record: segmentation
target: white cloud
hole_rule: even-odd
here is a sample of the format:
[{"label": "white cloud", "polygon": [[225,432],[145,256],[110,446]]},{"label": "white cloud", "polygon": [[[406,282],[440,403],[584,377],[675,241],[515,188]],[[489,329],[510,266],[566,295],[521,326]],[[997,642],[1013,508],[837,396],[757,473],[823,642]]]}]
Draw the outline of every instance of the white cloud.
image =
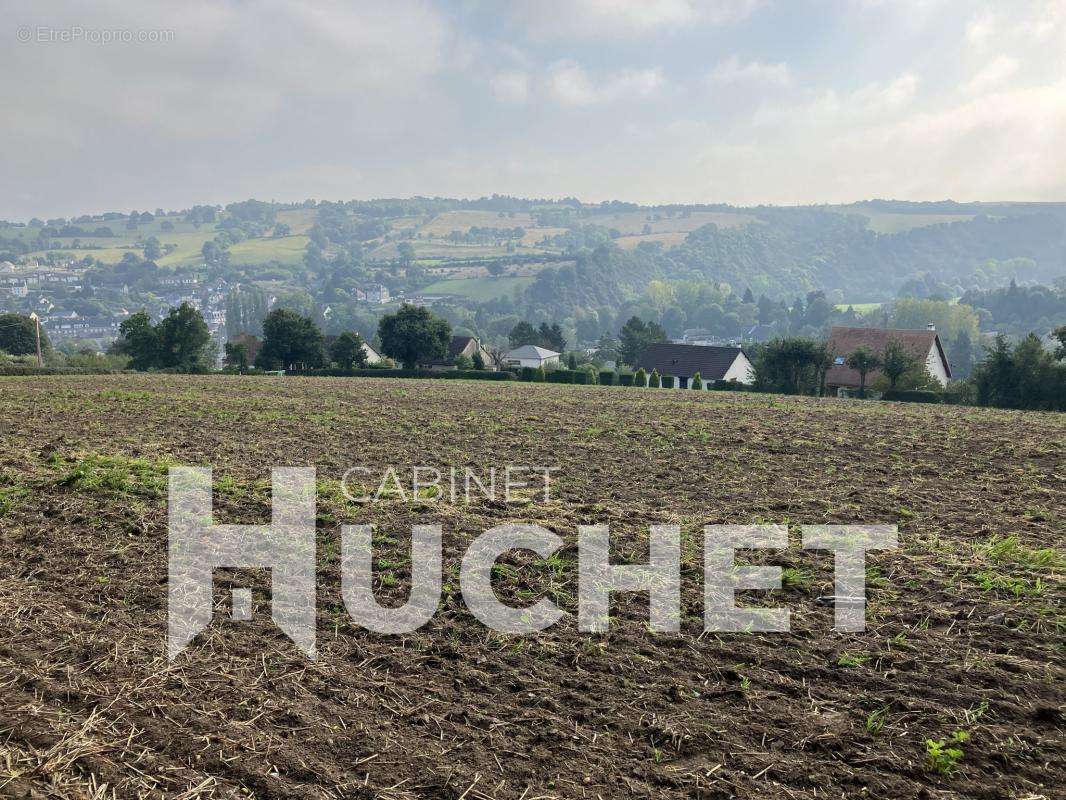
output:
[{"label": "white cloud", "polygon": [[968,22],[965,33],[966,41],[972,46],[979,48],[985,47],[995,36],[997,29],[997,19],[995,13],[989,8],[983,9]]},{"label": "white cloud", "polygon": [[558,103],[565,106],[588,106],[612,102],[621,99],[647,97],[656,91],[664,82],[662,70],[657,68],[638,70],[623,70],[596,81],[580,64],[572,60],[559,60],[549,67],[546,83],[547,92]]},{"label": "white cloud", "polygon": [[[574,0],[518,0],[513,6],[412,0],[391,6],[326,0],[312,5],[294,2],[144,4],[133,20],[126,2],[102,0],[89,11],[74,0],[9,0],[4,14],[9,30],[22,24],[175,30],[175,41],[161,46],[8,44],[0,82],[7,115],[0,134],[0,219],[223,201],[252,196],[287,199],[505,192],[533,196],[748,202],[832,201],[871,196],[1048,199],[1066,196],[1066,1],[988,1],[984,11],[965,0],[853,0],[868,7],[843,10],[814,2],[808,42],[788,41],[769,57],[763,49],[787,2],[766,3],[766,12],[735,30],[709,31],[708,25],[738,19],[757,7],[755,0]],[[720,87],[709,97],[681,91],[687,85]],[[831,62],[820,64],[816,52],[832,53]]]},{"label": "white cloud", "polygon": [[496,74],[490,81],[491,88],[495,97],[502,102],[519,105],[525,103],[530,93],[530,79],[527,73],[519,71],[507,71]]},{"label": "white cloud", "polygon": [[1059,0],[1045,0],[1036,3],[1029,13],[1023,15],[1018,26],[1018,32],[1023,36],[1036,43],[1045,42],[1058,36],[1060,40],[1066,41],[1066,5]]},{"label": "white cloud", "polygon": [[1037,45],[1057,38],[1061,41],[1066,40],[1066,5],[1060,0],[1020,0],[1012,3],[1000,3],[994,7],[986,6],[969,20],[965,33],[966,41],[977,50],[1006,43]]},{"label": "white cloud", "polygon": [[852,92],[842,93],[832,88],[796,93],[794,102],[764,102],[747,120],[752,127],[774,132],[796,132],[798,136],[804,130],[811,130],[823,127],[836,131],[864,127],[879,121],[898,118],[914,100],[920,81],[914,73],[906,73],[890,81],[870,83]]},{"label": "white cloud", "polygon": [[1056,75],[1050,82],[1031,87],[1010,85],[1008,78],[981,95],[943,94],[921,97],[922,82],[909,73],[887,83],[873,84],[848,94],[827,90],[789,108],[775,104],[725,130],[687,132],[663,150],[697,153],[686,184],[715,181],[722,199],[740,203],[840,202],[871,196],[929,199],[987,200],[992,198],[1061,200],[1066,187],[1066,163],[1060,143],[1066,140],[1066,76]]},{"label": "white cloud", "polygon": [[744,18],[761,4],[763,0],[518,0],[510,5],[514,25],[536,39],[569,38],[632,37],[666,29],[674,29],[701,22],[722,24]]},{"label": "white cloud", "polygon": [[[393,6],[336,2],[301,4],[272,0],[257,4],[220,4],[199,0],[177,4],[143,4],[133,13],[126,2],[103,0],[89,9],[74,0],[49,3],[13,2],[4,11],[9,31],[19,26],[173,31],[173,40],[159,43],[14,42],[6,49],[0,91],[12,113],[0,132],[0,151],[19,154],[17,159],[0,154],[0,184],[19,187],[20,201],[0,195],[0,215],[68,213],[234,199],[241,196],[322,196],[313,176],[328,158],[336,176],[352,174],[351,163],[367,152],[406,148],[413,154],[430,145],[418,143],[421,119],[446,117],[448,105],[435,89],[438,78],[452,70],[459,37],[449,19],[428,2],[406,2]],[[50,163],[47,176],[33,164]],[[304,167],[306,179],[290,180]],[[345,196],[358,193],[353,182]]]},{"label": "white cloud", "polygon": [[907,105],[914,99],[919,83],[919,77],[912,73],[907,73],[886,84],[873,83],[866,86],[853,94],[852,99],[859,104],[864,112],[869,113],[898,109]]},{"label": "white cloud", "polygon": [[733,85],[740,84],[776,87],[786,87],[791,84],[792,78],[788,65],[784,63],[767,63],[756,61],[743,62],[735,55],[717,65],[708,75],[708,80],[712,83],[722,85]]},{"label": "white cloud", "polygon": [[1005,55],[1001,55],[981,69],[974,77],[965,84],[964,90],[967,94],[976,95],[1001,87],[1020,70],[1018,60]]}]

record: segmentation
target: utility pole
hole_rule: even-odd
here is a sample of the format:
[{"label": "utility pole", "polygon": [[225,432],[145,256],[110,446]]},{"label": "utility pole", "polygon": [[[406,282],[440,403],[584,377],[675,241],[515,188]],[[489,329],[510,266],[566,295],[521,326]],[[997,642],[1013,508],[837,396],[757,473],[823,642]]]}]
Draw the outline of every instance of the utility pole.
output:
[{"label": "utility pole", "polygon": [[42,368],[43,366],[41,346],[40,325],[40,320],[36,312],[32,312],[30,316],[35,323],[36,343],[36,352],[38,368]]}]

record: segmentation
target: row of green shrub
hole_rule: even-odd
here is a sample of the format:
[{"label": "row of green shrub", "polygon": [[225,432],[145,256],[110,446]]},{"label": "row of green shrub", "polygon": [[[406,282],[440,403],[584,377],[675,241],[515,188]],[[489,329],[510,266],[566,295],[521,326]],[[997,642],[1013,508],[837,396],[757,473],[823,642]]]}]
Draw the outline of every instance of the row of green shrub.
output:
[{"label": "row of green shrub", "polygon": [[939,403],[943,402],[943,395],[935,391],[925,390],[897,390],[895,391],[886,391],[882,396],[882,400],[905,402],[930,403]]},{"label": "row of green shrub", "polygon": [[348,370],[331,368],[329,369],[320,369],[293,371],[286,374],[302,376],[335,377],[415,378],[430,379],[459,379],[502,381],[515,380],[514,373],[503,371],[496,372],[485,370],[438,370],[416,369],[377,369],[373,368]]},{"label": "row of green shrub", "polygon": [[[659,376],[656,372],[649,376],[639,370],[635,373],[619,373],[612,371],[577,370],[559,369],[547,371],[538,368],[524,367],[518,370],[517,376],[519,380],[527,382],[541,382],[588,385],[597,384],[606,386],[643,387],[672,389],[680,386],[680,379],[673,376]],[[756,391],[753,387],[733,381],[718,381],[708,387],[706,382],[701,382],[701,387],[722,391]]]},{"label": "row of green shrub", "polygon": [[0,376],[37,376],[60,375],[95,374],[118,374],[129,371],[109,369],[94,369],[82,367],[38,367],[34,365],[12,364],[0,364]]},{"label": "row of green shrub", "polygon": [[546,371],[541,368],[523,367],[517,371],[518,380],[529,382],[543,382],[567,384],[593,385],[601,381],[604,375],[614,376],[614,372],[604,372],[598,373],[593,370],[580,370],[558,369]]},{"label": "row of green shrub", "polygon": [[715,391],[761,392],[764,392],[768,390],[758,388],[755,386],[744,384],[736,380],[718,381],[713,383],[710,388]]}]

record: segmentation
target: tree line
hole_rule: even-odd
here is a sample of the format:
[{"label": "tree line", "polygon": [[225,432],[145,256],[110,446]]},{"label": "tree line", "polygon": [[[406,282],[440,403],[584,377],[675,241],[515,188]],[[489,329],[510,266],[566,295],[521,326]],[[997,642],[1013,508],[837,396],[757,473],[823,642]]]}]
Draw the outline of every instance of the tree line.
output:
[{"label": "tree line", "polygon": [[[257,337],[246,335],[226,344],[226,360],[229,365],[244,369],[250,364],[265,370],[303,370],[334,366],[341,369],[358,369],[369,365],[369,346],[361,334],[355,331],[345,331],[335,337],[326,337],[311,317],[287,308],[276,308],[267,314],[262,323],[262,342]],[[384,315],[378,323],[377,337],[382,354],[409,369],[413,369],[424,363],[446,358],[452,335],[451,325],[425,308],[404,304],[396,312]],[[469,366],[482,369],[486,366],[479,355]]]}]

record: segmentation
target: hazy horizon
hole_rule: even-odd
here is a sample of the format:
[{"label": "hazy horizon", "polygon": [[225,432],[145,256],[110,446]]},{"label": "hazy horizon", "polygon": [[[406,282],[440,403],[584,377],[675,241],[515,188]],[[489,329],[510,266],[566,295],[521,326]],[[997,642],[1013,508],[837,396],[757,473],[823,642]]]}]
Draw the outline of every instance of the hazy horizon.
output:
[{"label": "hazy horizon", "polygon": [[570,194],[553,197],[542,197],[507,195],[497,192],[489,192],[480,195],[454,196],[417,194],[404,196],[390,195],[359,197],[324,197],[289,199],[285,198],[268,198],[256,196],[227,198],[216,201],[195,201],[181,206],[166,207],[151,203],[135,209],[117,207],[75,210],[65,214],[40,213],[27,217],[0,220],[17,224],[26,224],[32,219],[64,218],[69,219],[84,215],[97,217],[112,212],[127,213],[132,210],[153,213],[160,208],[169,213],[177,213],[201,205],[223,208],[230,204],[250,200],[256,200],[284,206],[299,206],[309,201],[318,203],[355,202],[378,202],[392,200],[436,199],[472,202],[489,198],[494,195],[509,196],[519,200],[532,200],[550,202],[560,202],[566,199],[575,199],[588,206],[594,206],[603,202],[635,203],[643,208],[678,206],[708,206],[729,205],[739,210],[755,208],[790,208],[849,207],[867,203],[957,203],[961,205],[1066,205],[1066,200],[1038,200],[990,199],[963,201],[947,197],[922,200],[886,197],[870,197],[835,203],[755,203],[748,205],[727,204],[716,201],[643,203],[624,197],[605,198],[595,201]]},{"label": "hazy horizon", "polygon": [[0,78],[9,113],[0,135],[0,219],[12,220],[241,200],[366,199],[379,197],[508,195],[658,203],[835,204],[876,197],[918,201],[1054,201],[1066,198],[1066,5],[1060,0],[1026,0],[1009,6],[964,0],[850,0],[843,2],[752,0],[532,0],[499,7],[477,0],[399,4],[142,4],[132,11],[113,0],[85,10],[72,2],[7,4],[8,60]]}]

